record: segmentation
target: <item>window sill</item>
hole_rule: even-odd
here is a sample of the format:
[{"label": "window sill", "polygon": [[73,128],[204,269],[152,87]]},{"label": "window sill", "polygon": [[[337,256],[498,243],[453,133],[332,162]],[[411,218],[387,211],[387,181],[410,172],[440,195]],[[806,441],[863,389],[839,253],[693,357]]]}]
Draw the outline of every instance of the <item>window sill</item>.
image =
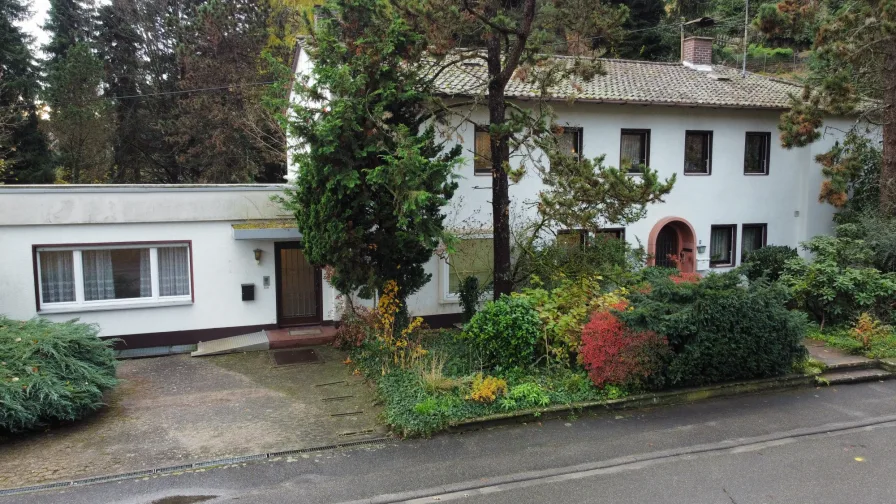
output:
[{"label": "window sill", "polygon": [[474,176],[486,176],[490,177],[492,175],[491,171],[485,172],[486,171],[479,172],[475,172],[474,170]]},{"label": "window sill", "polygon": [[684,172],[683,175],[686,176],[711,176],[711,173],[692,173]]},{"label": "window sill", "polygon": [[766,173],[744,173],[744,176],[767,176],[770,174]]},{"label": "window sill", "polygon": [[193,304],[192,298],[188,297],[186,298],[178,298],[167,300],[132,301],[117,303],[89,304],[58,306],[42,306],[38,313],[40,314],[73,313],[104,311],[123,310],[177,306],[189,305]]},{"label": "window sill", "polygon": [[725,263],[727,264],[711,264],[710,267],[712,269],[731,268],[735,266],[736,265],[729,263]]}]

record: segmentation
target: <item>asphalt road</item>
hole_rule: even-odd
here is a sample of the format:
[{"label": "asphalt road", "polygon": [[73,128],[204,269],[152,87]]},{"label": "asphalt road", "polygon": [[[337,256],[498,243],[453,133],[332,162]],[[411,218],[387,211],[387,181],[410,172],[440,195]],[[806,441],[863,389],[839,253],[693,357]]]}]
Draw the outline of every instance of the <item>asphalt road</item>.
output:
[{"label": "asphalt road", "polygon": [[137,480],[132,480],[0,498],[0,503],[130,504],[257,503],[427,502],[518,503],[738,503],[896,503],[896,381],[791,391],[706,401],[694,404],[500,427],[481,431],[299,456],[292,458]]}]

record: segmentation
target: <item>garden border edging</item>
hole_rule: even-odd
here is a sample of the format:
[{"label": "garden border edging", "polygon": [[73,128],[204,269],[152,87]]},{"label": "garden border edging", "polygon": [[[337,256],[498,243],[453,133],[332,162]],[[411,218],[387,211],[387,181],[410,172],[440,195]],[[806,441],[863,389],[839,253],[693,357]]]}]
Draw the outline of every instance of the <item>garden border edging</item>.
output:
[{"label": "garden border edging", "polygon": [[804,386],[812,386],[816,384],[814,375],[790,374],[778,377],[732,382],[720,384],[644,394],[606,401],[590,401],[521,410],[485,416],[449,423],[446,431],[464,431],[480,429],[492,425],[530,420],[541,420],[561,417],[567,414],[601,409],[616,410],[688,403],[711,398],[747,394],[770,390],[782,390]]}]

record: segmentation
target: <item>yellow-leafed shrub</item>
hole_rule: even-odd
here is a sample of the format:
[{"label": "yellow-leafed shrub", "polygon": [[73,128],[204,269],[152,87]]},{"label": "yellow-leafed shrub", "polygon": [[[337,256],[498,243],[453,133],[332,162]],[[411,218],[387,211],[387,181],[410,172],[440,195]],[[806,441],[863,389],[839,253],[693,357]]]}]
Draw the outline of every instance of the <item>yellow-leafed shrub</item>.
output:
[{"label": "yellow-leafed shrub", "polygon": [[486,403],[490,403],[495,401],[499,395],[506,394],[507,390],[507,384],[505,380],[490,376],[484,376],[480,373],[475,376],[472,383],[469,399],[477,402]]}]

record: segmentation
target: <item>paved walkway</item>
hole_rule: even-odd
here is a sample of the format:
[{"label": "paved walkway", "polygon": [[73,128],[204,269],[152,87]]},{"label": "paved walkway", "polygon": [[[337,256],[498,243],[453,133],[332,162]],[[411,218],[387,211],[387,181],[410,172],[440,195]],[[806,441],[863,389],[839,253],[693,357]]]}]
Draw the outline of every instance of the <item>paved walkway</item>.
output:
[{"label": "paved walkway", "polygon": [[870,365],[873,361],[862,356],[851,355],[839,349],[826,346],[824,342],[807,339],[802,342],[812,358],[822,361],[827,366],[831,368]]},{"label": "paved walkway", "polygon": [[118,373],[123,382],[110,394],[107,407],[88,419],[71,425],[0,440],[0,489],[190,463],[205,460],[319,446],[382,436],[386,430],[375,423],[379,411],[373,404],[373,390],[343,364],[344,354],[330,347],[315,347],[325,362],[275,367],[269,351],[196,358],[185,355],[122,361]]}]

